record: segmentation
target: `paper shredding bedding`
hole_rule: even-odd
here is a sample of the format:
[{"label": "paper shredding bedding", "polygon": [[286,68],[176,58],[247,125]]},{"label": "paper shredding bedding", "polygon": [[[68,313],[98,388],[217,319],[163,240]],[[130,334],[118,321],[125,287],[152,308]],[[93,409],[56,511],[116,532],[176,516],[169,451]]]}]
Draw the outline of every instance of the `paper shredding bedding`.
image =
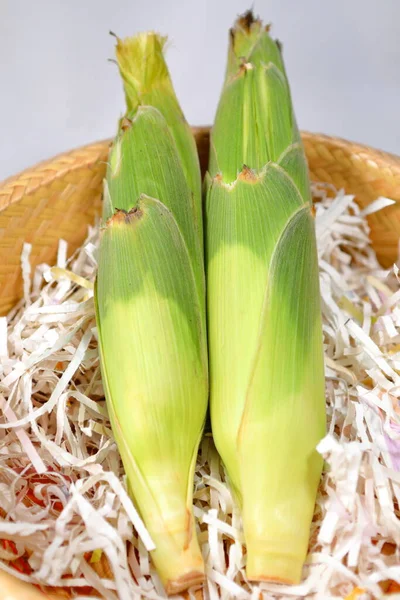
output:
[{"label": "paper shredding bedding", "polygon": [[[0,543],[0,568],[30,582],[53,586],[72,586],[79,599],[88,598],[87,585],[107,600],[158,599],[166,597],[149,557],[151,541],[126,491],[123,470],[107,416],[99,368],[93,298],[99,228],[92,227],[83,246],[67,261],[67,243],[60,241],[56,267],[41,265],[32,274],[29,263],[30,246],[25,244],[22,256],[24,298],[0,324],[0,539],[13,541]],[[326,367],[327,434],[317,448],[326,461],[313,521],[310,548],[302,584],[295,587],[269,584],[251,585],[245,577],[245,555],[239,510],[234,505],[219,457],[208,435],[201,442],[195,478],[194,511],[206,567],[205,599],[281,600],[307,597],[324,600],[349,597],[364,600],[384,597],[387,579],[400,584],[400,277],[397,266],[383,271],[370,244],[366,213],[382,209],[393,201],[380,197],[363,213],[352,197],[322,184],[314,186],[320,270]],[[106,557],[113,578],[98,575],[93,567]],[[19,559],[25,559],[25,573],[14,571]]]}]

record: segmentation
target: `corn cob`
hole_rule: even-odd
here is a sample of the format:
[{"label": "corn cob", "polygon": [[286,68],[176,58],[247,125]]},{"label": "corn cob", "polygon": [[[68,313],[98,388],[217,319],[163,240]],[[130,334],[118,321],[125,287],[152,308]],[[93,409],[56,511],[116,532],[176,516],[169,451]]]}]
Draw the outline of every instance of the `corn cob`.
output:
[{"label": "corn cob", "polygon": [[[100,242],[98,271],[95,294],[102,375],[112,428],[124,464],[129,488],[156,547],[151,556],[168,594],[176,593],[203,580],[204,566],[197,539],[192,512],[193,476],[198,447],[207,409],[208,386],[204,286],[200,213],[195,217],[200,177],[198,162],[194,141],[177,103],[162,53],[163,39],[153,34],[142,34],[136,38],[118,41],[117,55],[124,78],[128,110],[120,121],[118,133],[111,149],[104,191],[103,228]],[[133,53],[129,61],[129,48]]]},{"label": "corn cob", "polygon": [[225,465],[233,490],[242,509],[244,533],[247,549],[247,575],[249,579],[293,583],[299,582],[308,546],[309,535],[322,461],[315,448],[325,431],[323,350],[317,254],[306,160],[293,112],[289,88],[278,44],[272,40],[266,27],[249,12],[239,18],[231,31],[227,73],[212,132],[209,171],[206,177],[206,254],[211,424],[216,445]]}]

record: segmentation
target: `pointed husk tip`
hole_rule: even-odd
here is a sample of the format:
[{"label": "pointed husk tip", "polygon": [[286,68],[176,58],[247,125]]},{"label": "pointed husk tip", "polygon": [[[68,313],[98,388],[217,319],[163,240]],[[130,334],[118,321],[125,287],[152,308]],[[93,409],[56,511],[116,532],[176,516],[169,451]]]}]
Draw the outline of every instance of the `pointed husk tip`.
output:
[{"label": "pointed husk tip", "polygon": [[117,42],[115,50],[118,66],[123,82],[128,112],[137,108],[141,103],[142,96],[149,93],[152,89],[161,85],[166,87],[170,93],[173,93],[168,70],[164,57],[164,47],[168,38],[153,31],[149,31],[122,39],[116,36]]}]

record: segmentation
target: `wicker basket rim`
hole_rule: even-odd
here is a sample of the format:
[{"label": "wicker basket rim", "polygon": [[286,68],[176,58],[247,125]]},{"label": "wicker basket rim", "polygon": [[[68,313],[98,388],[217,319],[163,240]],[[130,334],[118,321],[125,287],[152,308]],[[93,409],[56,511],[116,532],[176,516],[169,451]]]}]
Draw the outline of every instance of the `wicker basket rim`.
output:
[{"label": "wicker basket rim", "polygon": [[[111,142],[111,139],[103,139],[58,154],[48,159],[43,160],[0,182],[0,211],[20,200],[21,197],[34,193],[40,187],[48,185],[65,174],[65,172],[82,168],[88,168],[102,158]],[[370,161],[380,168],[389,167],[395,170],[400,174],[400,156],[362,144],[350,141],[340,137],[306,131],[301,131],[304,142],[311,139],[316,143],[320,142],[332,145],[336,148],[345,150],[353,155],[357,155],[361,159]],[[196,136],[207,136],[210,130],[210,126],[193,126],[192,130]],[[29,186],[24,185],[29,180]]]}]

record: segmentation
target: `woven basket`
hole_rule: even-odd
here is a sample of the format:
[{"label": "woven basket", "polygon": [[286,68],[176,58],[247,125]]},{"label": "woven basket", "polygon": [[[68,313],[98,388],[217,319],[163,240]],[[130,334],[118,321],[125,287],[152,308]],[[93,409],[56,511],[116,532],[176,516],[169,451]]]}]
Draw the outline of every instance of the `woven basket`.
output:
[{"label": "woven basket", "polygon": [[[68,240],[70,252],[80,245],[86,235],[88,223],[93,223],[96,214],[100,214],[102,180],[104,176],[109,143],[105,141],[86,146],[58,156],[5,181],[0,187],[0,314],[5,314],[21,296],[22,288],[20,258],[23,241],[32,243],[31,263],[33,267],[42,262],[50,262],[55,259],[59,237]],[[303,137],[312,180],[332,183],[338,188],[345,188],[347,192],[355,194],[360,204],[366,206],[379,195],[391,197],[400,203],[400,158],[366,147],[335,138],[304,132]],[[400,228],[400,216],[399,203],[370,216],[371,238],[382,264],[386,266],[396,258]],[[195,133],[203,166],[207,164],[208,142],[208,128],[196,128]]]},{"label": "woven basket", "polygon": [[[68,241],[70,253],[83,242],[87,232],[87,227],[101,212],[102,181],[105,173],[109,142],[104,140],[55,157],[4,181],[0,186],[0,314],[5,314],[22,295],[22,283],[20,265],[20,258],[23,242],[29,242],[33,245],[30,259],[32,267],[44,262],[52,264],[56,257],[59,238]],[[400,158],[371,148],[336,138],[303,132],[303,138],[312,180],[331,183],[337,188],[343,188],[349,193],[355,194],[360,205],[364,207],[379,196],[387,196],[398,202],[369,217],[372,243],[382,264],[386,267],[397,258],[400,233]],[[209,128],[194,128],[203,170],[207,164]],[[47,598],[69,598],[68,590],[50,590]],[[96,568],[103,577],[111,577],[107,564],[100,562]],[[29,600],[34,592],[27,594],[26,587],[19,595],[15,594],[11,597]],[[8,575],[4,581],[0,570],[0,589],[5,591],[9,583]]]}]

